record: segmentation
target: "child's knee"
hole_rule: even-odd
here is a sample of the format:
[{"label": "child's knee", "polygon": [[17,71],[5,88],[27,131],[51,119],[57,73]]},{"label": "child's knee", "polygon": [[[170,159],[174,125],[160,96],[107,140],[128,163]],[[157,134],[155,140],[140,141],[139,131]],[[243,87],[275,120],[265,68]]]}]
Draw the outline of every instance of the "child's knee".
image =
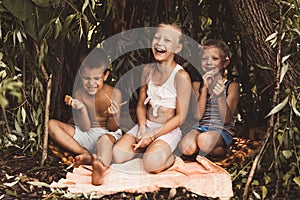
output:
[{"label": "child's knee", "polygon": [[58,123],[57,125],[57,121],[58,120],[50,119],[48,123],[49,132],[50,136],[53,136],[55,134],[55,130],[54,132],[55,128],[56,126],[57,128]]},{"label": "child's knee", "polygon": [[197,145],[195,140],[191,140],[187,139],[184,138],[179,144],[178,146],[181,152],[185,155],[191,155],[195,153],[197,149]]},{"label": "child's knee", "polygon": [[143,158],[143,162],[144,168],[147,172],[154,173],[158,173],[165,169],[165,166],[167,162],[168,156],[163,154],[157,153],[146,153],[148,154],[144,154]]},{"label": "child's knee", "polygon": [[97,146],[98,144],[102,145],[100,144],[105,144],[105,145],[109,144],[113,145],[115,139],[114,138],[112,135],[105,134],[101,136],[100,136],[97,141]]}]

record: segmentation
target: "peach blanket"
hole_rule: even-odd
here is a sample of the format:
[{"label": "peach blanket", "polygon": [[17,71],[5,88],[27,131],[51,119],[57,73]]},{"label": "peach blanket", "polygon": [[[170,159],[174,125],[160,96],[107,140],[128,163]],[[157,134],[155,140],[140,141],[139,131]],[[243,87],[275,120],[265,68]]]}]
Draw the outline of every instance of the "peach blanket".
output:
[{"label": "peach blanket", "polygon": [[53,182],[50,186],[55,188],[68,187],[68,190],[72,193],[86,193],[95,192],[106,195],[125,191],[126,192],[136,192],[140,193],[157,191],[161,188],[174,188],[183,187],[192,192],[202,196],[224,199],[228,199],[233,196],[231,177],[229,173],[224,169],[218,166],[204,157],[198,157],[198,162],[185,163],[181,158],[176,157],[176,161],[172,167],[158,174],[151,174],[146,172],[143,167],[142,160],[138,158],[127,162],[123,164],[112,164],[108,170],[105,173],[104,183],[98,187],[91,184],[91,166],[81,166],[78,168],[74,168],[73,173],[69,173],[66,175],[66,179],[62,179],[57,182]]}]

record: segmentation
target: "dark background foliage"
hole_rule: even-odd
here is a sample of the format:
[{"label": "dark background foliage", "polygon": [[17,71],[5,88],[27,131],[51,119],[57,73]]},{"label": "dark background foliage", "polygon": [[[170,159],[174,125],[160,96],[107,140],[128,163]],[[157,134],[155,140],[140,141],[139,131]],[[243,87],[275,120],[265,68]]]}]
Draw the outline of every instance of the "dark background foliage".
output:
[{"label": "dark background foliage", "polygon": [[[153,27],[162,22],[180,23],[185,34],[200,44],[207,38],[223,39],[229,46],[232,53],[231,63],[228,69],[228,77],[241,83],[241,96],[237,114],[238,118],[237,129],[240,137],[247,137],[257,129],[268,130],[254,136],[261,139],[267,136],[266,145],[259,161],[259,167],[255,170],[262,178],[258,176],[252,181],[251,194],[263,199],[274,184],[276,189],[283,188],[282,192],[287,194],[292,190],[299,190],[300,180],[299,153],[300,155],[299,136],[299,73],[300,29],[299,2],[291,0],[266,1],[220,0],[156,0],[152,1],[144,0],[86,0],[82,1],[70,0],[1,0],[0,5],[0,103],[1,107],[0,130],[0,153],[4,152],[12,146],[21,149],[24,154],[37,155],[42,149],[45,130],[44,124],[47,117],[46,100],[47,84],[52,76],[50,111],[50,117],[66,121],[73,115],[68,107],[63,104],[64,94],[71,94],[74,87],[74,82],[79,66],[79,58],[86,49],[102,45],[105,40],[118,34],[120,38],[109,51],[120,54],[133,43],[132,38],[121,37],[123,33],[134,28]],[[124,74],[137,66],[151,62],[151,52],[147,49],[139,49],[120,56],[111,63],[111,73],[109,84],[115,85]],[[253,162],[251,161],[245,167],[238,164],[229,171],[233,174],[235,193],[241,193]],[[121,88],[124,92],[124,98],[131,98],[130,111],[134,110],[137,95],[136,89],[129,84]],[[197,79],[192,70],[198,66],[193,66],[185,60],[180,60],[185,68],[189,70],[193,79]],[[194,56],[193,46],[187,42],[184,57]],[[135,119],[133,111],[130,118]]]}]

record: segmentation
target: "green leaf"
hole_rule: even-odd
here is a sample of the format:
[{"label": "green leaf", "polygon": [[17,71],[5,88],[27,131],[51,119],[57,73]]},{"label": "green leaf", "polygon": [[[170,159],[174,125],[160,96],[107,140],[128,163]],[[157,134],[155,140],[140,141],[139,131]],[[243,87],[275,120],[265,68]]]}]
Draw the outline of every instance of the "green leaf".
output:
[{"label": "green leaf", "polygon": [[8,101],[4,96],[0,95],[0,104],[2,108],[4,108],[10,103]]},{"label": "green leaf", "polygon": [[300,113],[297,109],[297,100],[294,94],[292,96],[292,102],[291,100],[292,108],[295,114],[299,117],[300,117]]},{"label": "green leaf", "polygon": [[255,186],[259,185],[259,181],[257,180],[253,180],[252,183],[253,186]]},{"label": "green leaf", "polygon": [[290,53],[289,55],[282,57],[282,63],[284,63],[291,55]]},{"label": "green leaf", "polygon": [[288,95],[284,100],[284,101],[280,103],[272,109],[269,113],[265,118],[266,118],[278,112],[283,109],[286,105],[288,101],[289,97]]},{"label": "green leaf", "polygon": [[89,0],[85,0],[83,5],[82,8],[82,12],[83,14],[86,8],[89,4]]},{"label": "green leaf", "polygon": [[269,67],[258,64],[255,65],[261,69],[265,70],[269,70],[273,71],[273,69]]},{"label": "green leaf", "polygon": [[60,33],[62,29],[62,25],[58,17],[55,22],[54,29],[54,38],[57,39],[59,35],[59,33]]},{"label": "green leaf", "polygon": [[288,159],[292,156],[292,152],[289,150],[283,150],[282,152],[285,158]]},{"label": "green leaf", "polygon": [[9,12],[20,20],[24,22],[26,18],[30,17],[33,13],[34,9],[34,5],[31,0],[21,0],[23,1],[17,0],[2,0],[2,3]]},{"label": "green leaf", "polygon": [[276,33],[273,33],[267,37],[265,41],[270,41],[276,39],[278,32],[274,32]]},{"label": "green leaf", "polygon": [[299,187],[300,185],[300,176],[296,177],[294,177],[293,180]]},{"label": "green leaf", "polygon": [[25,124],[26,118],[26,112],[24,108],[25,107],[22,107],[21,112],[22,119],[22,123]]},{"label": "green leaf", "polygon": [[261,199],[261,196],[255,191],[253,191],[254,196],[258,199]]},{"label": "green leaf", "polygon": [[15,118],[15,129],[18,133],[22,133],[22,130],[17,120]]},{"label": "green leaf", "polygon": [[267,195],[268,191],[267,187],[263,186],[261,186],[262,195],[262,199],[266,199],[265,198]]},{"label": "green leaf", "polygon": [[282,68],[281,67],[280,78],[280,83],[281,83],[285,75],[288,70],[288,64],[284,64]]}]

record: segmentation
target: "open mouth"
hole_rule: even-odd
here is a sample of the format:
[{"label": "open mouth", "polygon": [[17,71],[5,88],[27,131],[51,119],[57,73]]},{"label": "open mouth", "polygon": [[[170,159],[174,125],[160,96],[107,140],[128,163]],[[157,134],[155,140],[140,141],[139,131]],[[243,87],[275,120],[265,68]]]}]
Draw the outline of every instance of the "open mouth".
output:
[{"label": "open mouth", "polygon": [[163,49],[159,48],[155,48],[155,51],[158,53],[166,53],[167,51]]}]

